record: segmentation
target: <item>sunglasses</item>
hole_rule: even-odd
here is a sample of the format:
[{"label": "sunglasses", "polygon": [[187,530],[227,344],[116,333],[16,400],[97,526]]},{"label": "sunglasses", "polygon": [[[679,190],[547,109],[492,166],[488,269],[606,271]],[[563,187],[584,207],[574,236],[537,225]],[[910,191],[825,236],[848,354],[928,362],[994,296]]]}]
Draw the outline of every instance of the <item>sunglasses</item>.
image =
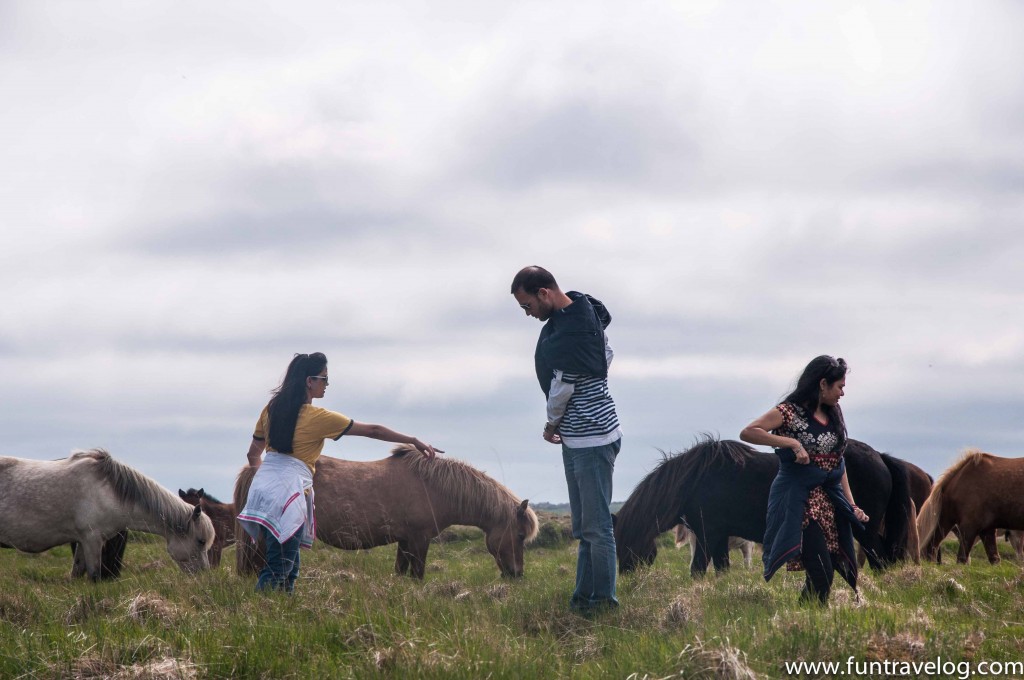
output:
[{"label": "sunglasses", "polygon": [[323,381],[325,386],[329,385],[329,381],[327,376],[322,376],[316,375],[318,376],[309,376],[310,379],[321,380]]},{"label": "sunglasses", "polygon": [[531,307],[531,303],[520,303],[519,305],[523,310],[527,310],[528,311]]}]

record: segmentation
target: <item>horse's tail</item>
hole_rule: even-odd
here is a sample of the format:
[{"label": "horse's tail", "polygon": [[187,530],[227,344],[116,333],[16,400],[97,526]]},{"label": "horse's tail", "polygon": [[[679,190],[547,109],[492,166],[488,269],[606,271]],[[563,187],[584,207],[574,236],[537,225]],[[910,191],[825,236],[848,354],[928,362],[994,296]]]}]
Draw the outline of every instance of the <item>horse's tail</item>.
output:
[{"label": "horse's tail", "polygon": [[908,530],[906,549],[906,555],[915,565],[920,565],[920,537],[917,527],[917,508],[912,498],[910,504],[910,520]]},{"label": "horse's tail", "polygon": [[[254,575],[259,573],[265,565],[265,549],[261,542],[254,541],[236,519],[235,524],[236,548],[236,571],[238,575]],[[242,468],[237,477],[233,495],[234,507],[238,513],[245,507],[250,487],[257,470],[255,467],[247,466]]]},{"label": "horse's tail", "polygon": [[932,542],[939,543],[944,536],[936,538],[935,534],[939,529],[943,500],[943,495],[946,488],[966,467],[980,463],[984,459],[984,455],[979,449],[966,449],[959,459],[942,474],[934,484],[930,494],[920,509],[918,515],[918,528],[922,550],[927,558],[932,559],[932,553],[930,546]]},{"label": "horse's tail", "polygon": [[938,529],[939,519],[942,503],[942,496],[944,485],[940,483],[935,485],[919,512],[917,526],[920,545],[925,556],[929,559],[933,557],[929,546],[933,540],[933,536]]},{"label": "horse's tail", "polygon": [[889,472],[892,482],[891,491],[885,511],[885,535],[883,541],[883,549],[886,559],[891,563],[905,558],[907,547],[912,504],[909,481],[906,469],[901,461],[882,452],[881,457]]}]

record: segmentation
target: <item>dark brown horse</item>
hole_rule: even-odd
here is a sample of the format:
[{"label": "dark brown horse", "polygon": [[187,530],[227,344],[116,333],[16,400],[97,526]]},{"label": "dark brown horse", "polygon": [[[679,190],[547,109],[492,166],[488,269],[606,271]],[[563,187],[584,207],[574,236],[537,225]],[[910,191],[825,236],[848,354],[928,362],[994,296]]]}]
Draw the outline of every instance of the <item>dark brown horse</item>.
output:
[{"label": "dark brown horse", "polygon": [[940,543],[951,530],[959,537],[958,562],[969,563],[971,549],[978,538],[982,539],[990,562],[995,563],[999,561],[995,538],[997,529],[1024,530],[1024,503],[1021,499],[1021,490],[1024,483],[1024,458],[1004,458],[972,449],[965,452],[939,479],[920,511],[918,525],[923,555],[928,559],[937,560]]},{"label": "dark brown horse", "polygon": [[210,568],[217,568],[221,560],[223,549],[236,543],[234,534],[236,511],[233,503],[224,503],[206,493],[203,488],[197,489],[191,488],[187,491],[178,490],[179,497],[191,505],[200,507],[205,514],[209,516],[213,524],[215,532],[215,538],[209,552]]},{"label": "dark brown horse", "polygon": [[[316,536],[328,545],[348,550],[365,549],[398,542],[395,572],[423,579],[425,572],[425,562],[431,540],[451,525],[477,526],[484,531],[487,549],[494,558],[503,576],[523,576],[524,545],[535,537],[539,527],[534,511],[499,482],[467,464],[445,456],[428,460],[412,446],[397,446],[389,458],[371,462],[355,462],[320,456],[314,477]],[[264,563],[261,546],[254,545],[238,526],[236,534],[243,537],[236,546],[237,571],[240,575],[257,573]],[[256,468],[245,467],[239,474],[234,493],[235,507],[243,508]]]},{"label": "dark brown horse", "polygon": [[[729,567],[728,544],[730,535],[761,543],[765,532],[768,495],[780,464],[777,455],[757,451],[743,443],[706,436],[686,452],[664,457],[661,463],[638,484],[615,518],[615,534],[620,570],[626,573],[642,563],[652,564],[656,556],[655,538],[684,519],[694,532],[697,542],[690,573],[701,576],[712,562],[718,571]],[[849,440],[846,454],[847,474],[854,497],[871,519],[864,530],[855,530],[855,537],[865,549],[871,566],[878,570],[903,556],[906,548],[910,500],[905,470],[895,459],[855,440]],[[883,521],[887,523],[882,537]]]}]

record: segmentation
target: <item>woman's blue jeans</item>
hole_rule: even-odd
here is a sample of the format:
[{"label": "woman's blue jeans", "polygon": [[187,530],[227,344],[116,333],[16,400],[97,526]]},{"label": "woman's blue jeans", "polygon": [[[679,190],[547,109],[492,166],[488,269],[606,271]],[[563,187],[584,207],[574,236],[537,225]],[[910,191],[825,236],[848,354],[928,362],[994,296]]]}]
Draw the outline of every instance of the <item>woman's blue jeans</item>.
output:
[{"label": "woman's blue jeans", "polygon": [[300,563],[300,543],[301,529],[283,543],[279,542],[269,530],[264,527],[262,531],[266,547],[266,564],[259,576],[256,586],[256,591],[271,590],[283,590],[288,593],[292,593],[298,575]]},{"label": "woman's blue jeans", "polygon": [[562,445],[563,461],[569,494],[573,536],[579,540],[575,590],[570,601],[570,608],[581,610],[588,610],[603,606],[617,606],[616,591],[616,550],[610,508],[612,496],[612,478],[615,459],[621,447],[621,439],[599,447],[573,448]]}]

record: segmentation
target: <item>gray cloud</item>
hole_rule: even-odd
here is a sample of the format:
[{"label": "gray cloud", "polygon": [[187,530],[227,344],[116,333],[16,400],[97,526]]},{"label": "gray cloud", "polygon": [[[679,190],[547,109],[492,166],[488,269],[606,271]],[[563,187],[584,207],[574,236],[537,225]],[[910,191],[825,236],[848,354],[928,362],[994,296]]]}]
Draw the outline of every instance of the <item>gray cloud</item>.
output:
[{"label": "gray cloud", "polygon": [[[103,445],[171,487],[201,485],[227,496],[255,417],[293,352],[321,349],[331,357],[332,392],[323,405],[433,440],[536,500],[564,500],[557,449],[539,441],[543,402],[533,376],[532,353],[539,326],[516,309],[507,290],[512,276],[523,264],[549,265],[565,286],[601,296],[612,309],[613,385],[627,437],[616,475],[616,497],[623,498],[664,449],[685,449],[702,430],[731,437],[780,397],[808,358],[821,352],[842,353],[853,365],[846,404],[852,435],[937,471],[959,446],[974,444],[1011,456],[1024,444],[1017,422],[1023,384],[1021,179],[1021,9],[1016,5],[901,4],[681,3],[624,11],[535,2],[494,8],[454,2],[429,7],[324,5],[288,10],[239,4],[167,11],[142,6],[12,3],[0,6],[0,89],[17,94],[0,112],[1,239],[0,369],[6,380],[0,420],[12,454],[54,459],[74,447]],[[329,450],[336,455],[380,457],[388,447],[354,439]]]}]

